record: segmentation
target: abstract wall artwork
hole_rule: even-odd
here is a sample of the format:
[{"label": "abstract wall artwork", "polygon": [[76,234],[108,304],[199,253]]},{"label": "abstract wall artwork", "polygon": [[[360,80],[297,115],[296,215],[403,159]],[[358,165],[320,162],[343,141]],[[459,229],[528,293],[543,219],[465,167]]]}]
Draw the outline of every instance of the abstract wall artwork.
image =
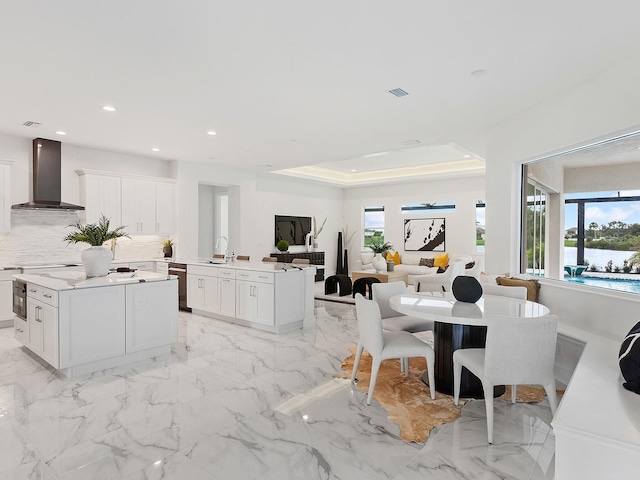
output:
[{"label": "abstract wall artwork", "polygon": [[445,252],[445,218],[429,218],[427,219],[404,219],[404,251],[428,251]]}]

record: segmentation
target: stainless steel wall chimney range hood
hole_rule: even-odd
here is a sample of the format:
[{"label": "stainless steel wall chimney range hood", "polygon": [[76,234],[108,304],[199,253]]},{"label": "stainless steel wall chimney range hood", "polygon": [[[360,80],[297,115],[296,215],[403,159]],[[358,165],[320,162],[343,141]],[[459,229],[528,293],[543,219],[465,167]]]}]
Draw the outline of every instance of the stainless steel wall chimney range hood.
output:
[{"label": "stainless steel wall chimney range hood", "polygon": [[13,205],[11,209],[46,209],[69,210],[84,210],[85,207],[66,203],[61,201],[61,142],[45,139],[37,138],[33,140],[33,201],[25,203]]}]

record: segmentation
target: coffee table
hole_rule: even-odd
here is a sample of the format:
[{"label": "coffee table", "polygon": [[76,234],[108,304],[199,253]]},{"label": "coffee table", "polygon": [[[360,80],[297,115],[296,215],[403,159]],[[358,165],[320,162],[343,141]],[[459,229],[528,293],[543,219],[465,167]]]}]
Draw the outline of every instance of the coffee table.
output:
[{"label": "coffee table", "polygon": [[373,277],[378,279],[382,283],[387,283],[397,281],[403,281],[406,285],[408,282],[408,277],[407,273],[397,271],[377,273],[375,270],[366,270],[362,271],[356,271],[352,272],[352,282],[359,278],[368,277]]}]

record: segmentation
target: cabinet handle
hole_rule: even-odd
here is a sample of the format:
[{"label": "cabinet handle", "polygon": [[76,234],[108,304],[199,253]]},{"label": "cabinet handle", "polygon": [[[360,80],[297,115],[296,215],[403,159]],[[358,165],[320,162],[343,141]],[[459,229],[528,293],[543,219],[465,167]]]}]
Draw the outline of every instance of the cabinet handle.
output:
[{"label": "cabinet handle", "polygon": [[16,328],[17,332],[21,333],[25,332],[21,329],[19,328]]},{"label": "cabinet handle", "polygon": [[32,289],[28,290],[32,293],[34,293],[38,291],[35,289]]},{"label": "cabinet handle", "polygon": [[52,298],[52,295],[47,294],[43,294],[43,296],[46,298],[50,298],[48,299]]},{"label": "cabinet handle", "polygon": [[35,317],[36,322],[42,323],[42,321],[39,317],[39,309],[40,311],[42,307],[38,306],[36,306],[36,319]]},{"label": "cabinet handle", "polygon": [[267,279],[270,277],[264,276],[259,276],[260,279]]}]

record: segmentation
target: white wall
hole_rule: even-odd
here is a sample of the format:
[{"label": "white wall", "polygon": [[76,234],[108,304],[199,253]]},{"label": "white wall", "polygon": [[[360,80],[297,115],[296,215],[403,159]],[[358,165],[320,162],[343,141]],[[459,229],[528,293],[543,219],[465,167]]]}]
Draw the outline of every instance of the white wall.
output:
[{"label": "white wall", "polygon": [[[305,180],[295,179],[273,175],[259,177],[256,186],[256,209],[258,213],[256,224],[259,234],[256,238],[256,247],[261,254],[260,258],[278,250],[274,246],[275,229],[274,220],[275,215],[291,215],[313,217],[321,224],[326,217],[326,223],[317,240],[318,244],[318,251],[325,251],[325,277],[334,274],[336,269],[337,245],[337,233],[343,229],[343,192],[341,188],[316,184]],[[291,246],[289,250],[293,252],[306,250],[304,246]]]},{"label": "white wall", "polygon": [[[580,168],[570,168],[565,170],[565,193],[578,193],[592,191],[607,191],[630,190],[636,190],[640,189],[640,150],[638,150],[638,162],[619,165],[612,165],[592,166]],[[640,145],[640,136],[637,143]]]},{"label": "white wall", "polygon": [[[385,205],[385,240],[392,244],[399,253],[404,253],[404,218],[419,218],[444,217],[446,230],[445,246],[447,252],[463,254],[476,254],[476,201],[485,199],[484,176],[468,176],[470,177],[441,178],[410,183],[352,188],[345,190],[344,197],[345,222],[351,231],[359,229],[349,249],[350,271],[355,268],[359,253],[363,246],[363,212],[365,207]],[[400,209],[402,204],[417,203],[449,202],[454,201],[456,205],[455,213],[445,213],[402,215]]]},{"label": "white wall", "polygon": [[487,152],[486,190],[487,194],[486,233],[486,267],[488,271],[517,271],[519,262],[518,234],[519,226],[519,167],[522,162],[561,152],[573,147],[591,144],[596,141],[611,137],[618,133],[637,131],[640,124],[640,89],[636,88],[640,80],[640,61],[635,58],[626,63],[599,75],[497,126],[491,131]]},{"label": "white wall", "polygon": [[214,215],[215,217],[215,187],[208,185],[198,185],[198,257],[212,257],[214,252],[215,238]]}]

